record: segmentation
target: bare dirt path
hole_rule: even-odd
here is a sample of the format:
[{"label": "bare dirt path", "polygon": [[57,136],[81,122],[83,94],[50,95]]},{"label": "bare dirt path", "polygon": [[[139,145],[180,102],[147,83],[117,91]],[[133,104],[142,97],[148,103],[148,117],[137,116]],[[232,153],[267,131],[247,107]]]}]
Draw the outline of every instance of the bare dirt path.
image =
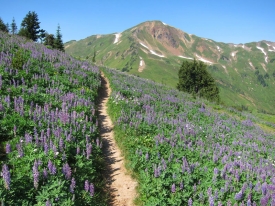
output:
[{"label": "bare dirt path", "polygon": [[106,179],[107,185],[107,189],[110,193],[110,197],[109,206],[132,206],[134,205],[133,201],[136,197],[137,194],[136,191],[137,182],[131,178],[131,176],[127,174],[127,172],[124,166],[124,159],[121,155],[120,149],[118,147],[114,139],[113,129],[113,125],[111,120],[107,113],[107,102],[109,98],[111,91],[107,78],[105,78],[103,73],[101,73],[102,88],[100,92],[99,117],[100,134],[102,138],[103,144],[103,148],[104,156],[106,164],[106,171],[104,175]]}]

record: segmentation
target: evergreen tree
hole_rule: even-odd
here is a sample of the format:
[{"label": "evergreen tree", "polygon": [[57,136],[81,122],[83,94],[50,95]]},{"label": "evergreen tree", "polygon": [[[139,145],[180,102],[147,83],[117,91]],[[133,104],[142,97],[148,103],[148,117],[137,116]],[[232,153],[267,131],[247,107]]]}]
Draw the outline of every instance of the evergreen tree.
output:
[{"label": "evergreen tree", "polygon": [[17,32],[17,25],[16,25],[14,17],[13,18],[11,26],[11,32],[12,34],[16,34]]},{"label": "evergreen tree", "polygon": [[23,20],[21,24],[21,28],[19,32],[19,35],[24,36],[36,42],[39,37],[39,33],[41,32],[40,27],[40,23],[38,17],[38,16],[34,11],[32,12],[29,11],[25,18]]},{"label": "evergreen tree", "polygon": [[7,32],[9,33],[10,32],[10,28],[9,23],[6,23]]},{"label": "evergreen tree", "polygon": [[0,31],[9,32],[9,31],[6,24],[5,25],[3,21],[0,17]]},{"label": "evergreen tree", "polygon": [[46,32],[45,37],[44,45],[46,45],[52,48],[54,48],[54,46],[55,38],[53,34],[49,34],[47,33]]},{"label": "evergreen tree", "polygon": [[94,53],[92,61],[94,64],[96,62],[96,58],[95,60],[96,56],[96,51],[94,49]]},{"label": "evergreen tree", "polygon": [[183,61],[183,63],[180,69],[178,74],[179,76],[179,82],[177,85],[177,89],[181,91],[187,92],[200,97],[205,98],[209,100],[219,102],[220,100],[219,94],[219,90],[215,83],[215,81],[206,68],[207,67],[203,62],[195,60],[193,62]]},{"label": "evergreen tree", "polygon": [[56,36],[54,44],[54,48],[55,48],[61,51],[64,51],[64,45],[62,39],[62,34],[60,32],[60,26],[58,25]]},{"label": "evergreen tree", "polygon": [[39,33],[38,38],[39,38],[41,43],[43,43],[45,39],[46,35],[46,31],[43,29],[41,29],[40,31],[40,35]]}]

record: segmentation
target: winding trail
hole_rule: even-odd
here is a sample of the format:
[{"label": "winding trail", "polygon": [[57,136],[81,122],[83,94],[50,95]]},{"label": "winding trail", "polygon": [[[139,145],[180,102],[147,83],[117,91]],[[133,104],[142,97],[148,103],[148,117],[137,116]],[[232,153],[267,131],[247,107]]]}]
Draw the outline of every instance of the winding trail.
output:
[{"label": "winding trail", "polygon": [[102,87],[99,93],[100,94],[99,111],[99,118],[100,134],[102,138],[104,158],[106,163],[106,171],[104,175],[106,180],[107,185],[107,189],[110,194],[109,201],[108,205],[113,206],[132,206],[134,205],[133,201],[137,195],[136,190],[137,182],[131,178],[124,166],[124,160],[118,147],[114,139],[113,129],[113,125],[111,120],[107,112],[107,104],[111,91],[108,80],[101,72],[101,81]]}]

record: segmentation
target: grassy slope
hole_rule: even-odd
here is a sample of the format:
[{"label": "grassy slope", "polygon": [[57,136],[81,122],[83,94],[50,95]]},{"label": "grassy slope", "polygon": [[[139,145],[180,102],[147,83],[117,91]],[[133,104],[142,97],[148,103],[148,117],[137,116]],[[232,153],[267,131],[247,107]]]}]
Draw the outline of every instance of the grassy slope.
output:
[{"label": "grassy slope", "polygon": [[[272,95],[275,87],[275,77],[272,76],[275,71],[275,52],[267,52],[269,64],[265,63],[264,55],[256,46],[260,46],[268,51],[266,43],[258,43],[254,42],[245,44],[246,48],[250,48],[251,51],[244,49],[239,44],[237,48],[231,44],[227,44],[204,39],[191,34],[187,39],[188,44],[178,40],[177,36],[174,35],[175,39],[179,41],[179,45],[184,49],[184,56],[193,57],[195,53],[211,61],[218,62],[209,67],[209,70],[215,79],[220,89],[221,97],[225,105],[238,107],[256,111],[274,113],[273,108],[275,99],[275,95]],[[145,27],[141,29],[140,24],[123,32],[119,44],[113,44],[116,35],[104,35],[99,38],[92,36],[77,42],[68,42],[67,45],[71,45],[65,51],[74,56],[79,56],[84,59],[92,60],[94,48],[97,52],[96,60],[98,65],[103,65],[125,71],[135,75],[174,87],[175,87],[178,81],[178,71],[183,59],[170,55],[166,48],[148,33]],[[154,47],[156,52],[160,52],[165,54],[166,58],[161,58],[151,54],[147,54],[142,50],[146,50],[133,37],[135,28],[139,28],[139,32],[136,34],[138,39]],[[264,75],[268,74],[270,77],[263,80],[269,85],[264,88],[257,79],[259,77],[254,73],[257,66],[260,75]],[[145,62],[146,66],[143,72],[138,72],[139,62],[139,57],[142,57]],[[237,51],[236,58],[231,57],[232,51]],[[253,64],[254,68],[249,65],[249,61]],[[168,31],[172,31],[172,27],[168,27]],[[267,72],[263,68],[262,64],[265,65]],[[221,51],[216,50],[218,45]],[[222,65],[227,67],[223,69]]]}]

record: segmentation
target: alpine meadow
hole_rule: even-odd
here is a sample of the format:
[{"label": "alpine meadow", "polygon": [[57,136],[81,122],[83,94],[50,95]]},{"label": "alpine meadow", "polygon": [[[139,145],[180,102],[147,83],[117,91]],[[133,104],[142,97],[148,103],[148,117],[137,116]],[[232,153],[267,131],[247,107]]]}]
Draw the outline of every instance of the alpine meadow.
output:
[{"label": "alpine meadow", "polygon": [[11,25],[0,19],[0,206],[34,205],[39,206],[78,206],[83,205],[108,206],[166,206],[275,206],[275,42],[266,40],[241,44],[220,42],[191,34],[160,21],[146,21],[120,32],[105,34],[94,34],[83,39],[63,42],[63,29],[67,24],[56,22],[56,33],[46,31],[47,24],[39,21],[38,13],[29,10],[18,27],[13,16]]}]

